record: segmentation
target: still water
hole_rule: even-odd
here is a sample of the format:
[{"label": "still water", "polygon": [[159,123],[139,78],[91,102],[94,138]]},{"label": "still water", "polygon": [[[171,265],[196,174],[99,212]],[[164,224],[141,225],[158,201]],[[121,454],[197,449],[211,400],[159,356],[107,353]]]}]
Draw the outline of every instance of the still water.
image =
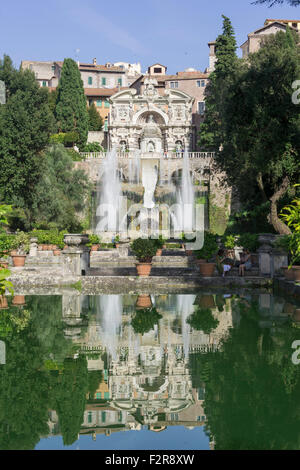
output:
[{"label": "still water", "polygon": [[219,294],[201,292],[187,295],[111,295],[85,296],[76,291],[65,291],[60,296],[20,296],[3,304],[0,313],[0,449],[188,449],[300,449],[300,412],[298,408],[300,389],[300,367],[297,363],[297,352],[291,345],[300,338],[300,307],[295,301],[270,294]]}]

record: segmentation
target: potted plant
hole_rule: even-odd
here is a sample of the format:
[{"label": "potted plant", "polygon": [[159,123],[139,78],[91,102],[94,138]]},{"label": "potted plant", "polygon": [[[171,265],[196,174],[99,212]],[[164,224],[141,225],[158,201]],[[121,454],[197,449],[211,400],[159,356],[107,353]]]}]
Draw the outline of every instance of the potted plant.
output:
[{"label": "potted plant", "polygon": [[136,263],[137,272],[140,277],[147,277],[150,275],[152,264],[152,259],[155,255],[157,250],[156,244],[155,246],[154,240],[140,238],[133,241],[131,245],[131,249],[134,254],[138,259],[138,263]]},{"label": "potted plant", "polygon": [[29,252],[29,235],[21,231],[15,235],[15,236],[12,242],[12,245],[13,251],[11,255],[12,256],[13,266],[18,267],[23,267],[25,264],[26,257]]},{"label": "potted plant", "polygon": [[137,302],[136,304],[137,308],[150,308],[152,307],[152,303],[151,296],[146,294],[142,294],[138,296]]},{"label": "potted plant", "polygon": [[158,312],[155,307],[143,309],[136,311],[134,318],[132,320],[131,324],[135,332],[135,333],[143,335],[153,329],[154,329],[155,324],[158,324],[158,322],[162,317]]},{"label": "potted plant", "polygon": [[223,240],[224,245],[225,249],[226,247],[227,257],[234,259],[235,255],[234,249],[236,244],[236,237],[233,235],[227,235]]},{"label": "potted plant", "polygon": [[210,233],[206,232],[204,236],[204,243],[202,249],[196,252],[197,260],[202,262],[198,262],[200,270],[201,275],[204,277],[212,277],[215,271],[216,263],[211,261],[218,250],[218,246],[215,235]]},{"label": "potted plant", "polygon": [[119,248],[120,244],[120,237],[121,236],[117,235],[114,240],[114,244],[116,248]]},{"label": "potted plant", "polygon": [[157,248],[156,256],[162,256],[163,247],[165,246],[165,239],[160,234],[159,238],[154,240],[154,242]]},{"label": "potted plant", "polygon": [[87,244],[88,248],[89,246],[92,252],[98,251],[98,250],[100,246],[100,238],[95,234],[90,234],[89,237],[89,242]]},{"label": "potted plant", "polygon": [[11,250],[12,246],[12,236],[7,234],[8,233],[1,233],[0,236],[0,269],[7,269],[8,267],[8,256]]}]

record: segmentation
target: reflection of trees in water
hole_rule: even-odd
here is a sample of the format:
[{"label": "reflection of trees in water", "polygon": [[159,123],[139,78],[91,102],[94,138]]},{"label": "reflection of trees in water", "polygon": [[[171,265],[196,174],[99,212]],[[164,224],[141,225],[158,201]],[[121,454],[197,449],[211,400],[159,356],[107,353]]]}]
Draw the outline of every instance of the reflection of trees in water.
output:
[{"label": "reflection of trees in water", "polygon": [[240,310],[241,320],[239,326],[230,330],[228,338],[224,340],[219,352],[205,355],[195,354],[190,356],[190,364],[193,386],[199,388],[205,383],[205,400],[204,407],[207,420],[207,430],[215,442],[215,449],[298,449],[300,444],[300,410],[298,404],[300,388],[300,369],[291,362],[292,353],[291,344],[297,337],[296,330],[288,324],[270,329],[259,327],[259,309],[256,303],[236,301],[235,308]]}]

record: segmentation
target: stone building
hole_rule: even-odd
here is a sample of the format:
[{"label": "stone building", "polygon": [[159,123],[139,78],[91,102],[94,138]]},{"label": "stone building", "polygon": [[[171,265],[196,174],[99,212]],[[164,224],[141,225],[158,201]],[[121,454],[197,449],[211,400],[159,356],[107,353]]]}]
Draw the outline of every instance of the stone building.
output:
[{"label": "stone building", "polygon": [[137,93],[136,89],[129,89],[118,92],[110,98],[111,108],[108,130],[109,134],[109,148],[115,147],[121,150],[135,151],[139,149],[145,153],[160,153],[184,148],[192,152],[195,135],[192,119],[192,111],[195,99],[183,91],[176,89],[164,89],[164,93],[160,94],[157,89],[157,80],[153,78],[146,78],[143,82],[142,93]]}]

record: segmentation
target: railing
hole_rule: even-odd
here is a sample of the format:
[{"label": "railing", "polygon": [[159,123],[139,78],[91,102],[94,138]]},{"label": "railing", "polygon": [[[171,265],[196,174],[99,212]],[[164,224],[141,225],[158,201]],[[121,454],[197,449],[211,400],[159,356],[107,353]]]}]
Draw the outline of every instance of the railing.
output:
[{"label": "railing", "polygon": [[[161,158],[165,160],[174,160],[183,159],[185,153],[181,152],[169,152],[165,153],[161,153],[153,154],[154,158]],[[107,152],[81,152],[80,155],[84,160],[105,159],[107,155]],[[188,152],[189,159],[195,159],[214,158],[214,152]],[[117,152],[118,159],[136,159],[136,152]]]}]

